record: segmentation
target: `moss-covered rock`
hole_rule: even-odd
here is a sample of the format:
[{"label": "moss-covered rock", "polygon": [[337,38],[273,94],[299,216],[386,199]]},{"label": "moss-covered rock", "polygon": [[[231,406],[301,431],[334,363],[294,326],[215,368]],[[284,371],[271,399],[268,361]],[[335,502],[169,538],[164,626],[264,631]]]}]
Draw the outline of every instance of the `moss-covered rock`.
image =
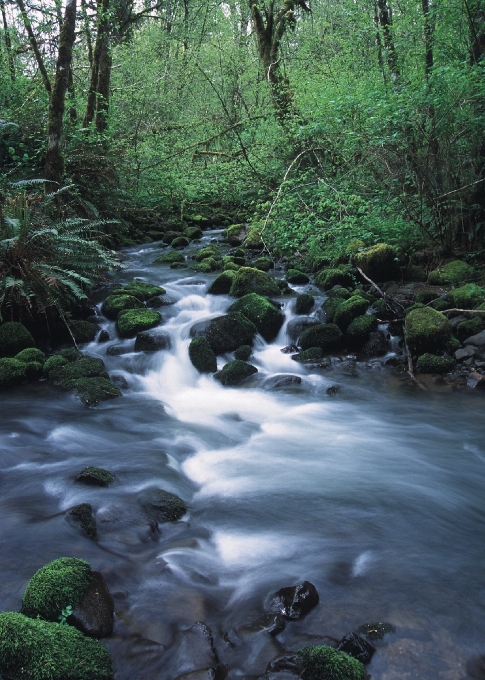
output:
[{"label": "moss-covered rock", "polygon": [[296,314],[305,315],[309,314],[310,310],[311,310],[315,303],[315,299],[312,294],[307,293],[303,293],[298,295],[296,299],[295,308]]},{"label": "moss-covered rock", "polygon": [[187,247],[190,243],[189,239],[185,236],[178,236],[171,241],[171,247],[175,249],[181,249]]},{"label": "moss-covered rock", "polygon": [[429,353],[425,353],[419,357],[416,363],[416,369],[418,373],[432,373],[441,374],[450,372],[454,368],[455,362],[453,358],[449,356],[440,356]]},{"label": "moss-covered rock", "polygon": [[449,309],[450,309],[451,306],[449,302],[448,302],[443,298],[439,298],[431,302],[429,306],[438,311],[443,311]]},{"label": "moss-covered rock", "polygon": [[364,666],[361,662],[343,652],[340,652],[329,646],[323,645],[321,646],[310,646],[300,649],[297,653],[297,658],[303,670],[301,677],[305,680],[368,680],[368,676]]},{"label": "moss-covered rock", "polygon": [[357,295],[355,295],[347,300],[345,300],[339,305],[334,314],[333,322],[344,332],[345,332],[352,321],[359,316],[364,315],[369,305],[368,301]]},{"label": "moss-covered rock", "polygon": [[32,618],[39,617],[48,621],[58,621],[63,609],[69,606],[75,607],[81,599],[86,589],[92,580],[92,572],[90,564],[85,560],[69,557],[62,557],[51,562],[39,569],[29,581],[22,598],[22,613]]},{"label": "moss-covered rock", "polygon": [[40,350],[36,348],[28,348],[18,353],[15,357],[16,360],[26,363],[35,362],[39,363],[43,365],[46,360],[45,354]]},{"label": "moss-covered rock", "polygon": [[236,274],[230,290],[230,295],[237,297],[241,297],[250,293],[256,293],[263,296],[269,297],[278,296],[280,291],[274,279],[265,272],[251,267],[241,267]]},{"label": "moss-covered rock", "polygon": [[164,295],[167,292],[164,288],[150,283],[139,281],[132,281],[122,289],[122,294],[126,294],[137,298],[142,301],[145,301],[153,297]]},{"label": "moss-covered rock", "polygon": [[407,281],[419,282],[423,282],[427,280],[427,275],[425,269],[422,265],[410,265],[405,273],[405,277]]},{"label": "moss-covered rock", "polygon": [[378,324],[376,317],[366,314],[356,317],[349,325],[345,333],[345,343],[352,348],[360,348],[369,338],[371,332],[377,330]]},{"label": "moss-covered rock", "polygon": [[296,361],[300,363],[313,363],[317,362],[321,360],[323,356],[323,350],[319,347],[311,347],[291,356],[291,359]]},{"label": "moss-covered rock", "polygon": [[66,359],[68,362],[72,362],[76,361],[82,357],[82,356],[81,352],[77,349],[72,347],[71,348],[67,348],[60,351],[59,354],[62,358]]},{"label": "moss-covered rock", "polygon": [[218,262],[213,258],[209,257],[200,262],[194,264],[192,267],[194,271],[202,273],[210,273],[217,270],[219,266]]},{"label": "moss-covered rock", "polygon": [[218,372],[214,374],[214,378],[226,386],[234,386],[242,382],[252,375],[258,372],[257,368],[252,365],[237,359],[228,363]]},{"label": "moss-covered rock", "polygon": [[155,259],[154,263],[159,264],[169,264],[176,263],[185,264],[185,258],[183,254],[175,250],[171,250],[164,253]]},{"label": "moss-covered rock", "polygon": [[142,331],[151,329],[159,324],[162,318],[161,314],[158,311],[145,309],[133,309],[124,312],[119,315],[116,322],[116,327],[120,337],[126,338],[133,337],[138,333]]},{"label": "moss-covered rock", "polygon": [[357,253],[354,258],[355,264],[361,269],[373,280],[380,282],[390,280],[399,276],[400,272],[397,263],[397,251],[393,246],[383,243],[379,243],[366,250]]},{"label": "moss-covered rock", "polygon": [[472,318],[462,322],[456,327],[455,333],[458,340],[463,341],[468,338],[479,333],[485,329],[485,318],[476,316]]},{"label": "moss-covered rock", "polygon": [[237,264],[231,261],[230,261],[223,263],[223,268],[222,266],[223,271],[237,271],[240,269],[241,265],[237,265]]},{"label": "moss-covered rock", "polygon": [[207,292],[214,295],[225,294],[229,294],[231,287],[235,277],[235,272],[231,270],[225,270],[215,278],[213,282],[210,285]]},{"label": "moss-covered rock", "polygon": [[140,309],[144,308],[143,302],[133,295],[123,294],[114,294],[116,295],[111,295],[106,298],[102,306],[102,310],[106,317],[112,320],[116,320],[118,316],[121,312],[133,309]]},{"label": "moss-covered rock", "polygon": [[203,248],[199,250],[195,258],[197,262],[201,262],[205,259],[210,258],[217,259],[221,258],[221,254],[220,249],[216,246],[209,246]]},{"label": "moss-covered rock", "polygon": [[73,627],[47,621],[31,619],[19,613],[3,612],[0,616],[0,673],[11,680],[113,680],[113,671],[111,657],[106,647],[97,640],[87,637]]},{"label": "moss-covered rock", "polygon": [[192,339],[189,346],[189,357],[191,362],[200,373],[215,373],[217,370],[217,360],[215,354],[206,338],[202,337],[197,337]]},{"label": "moss-covered rock", "polygon": [[335,313],[338,308],[343,301],[343,298],[332,297],[328,297],[323,304],[323,308],[325,312],[325,318],[327,323],[332,323],[335,315]]},{"label": "moss-covered rock", "polygon": [[238,246],[242,244],[247,235],[246,228],[244,224],[233,224],[228,227],[226,232],[226,236],[228,243],[232,246]]},{"label": "moss-covered rock", "polygon": [[103,401],[121,396],[121,392],[116,386],[112,384],[108,378],[100,377],[92,377],[90,378],[79,378],[73,381],[70,386],[78,395],[82,402],[89,406],[94,406]]},{"label": "moss-covered rock", "polygon": [[452,300],[455,307],[463,309],[473,309],[485,301],[485,289],[475,284],[465,284],[465,285],[450,291],[449,295]]},{"label": "moss-covered rock", "polygon": [[71,508],[67,511],[67,515],[71,522],[74,522],[79,528],[82,534],[91,539],[97,541],[97,529],[92,506],[90,503],[81,503]]},{"label": "moss-covered rock", "polygon": [[287,270],[286,276],[286,280],[290,283],[299,285],[308,283],[310,279],[307,274],[296,269],[291,268]]},{"label": "moss-covered rock", "polygon": [[437,290],[429,288],[422,288],[415,294],[415,301],[426,305],[437,298],[439,298],[440,294]]},{"label": "moss-covered rock", "polygon": [[449,320],[441,313],[429,307],[423,307],[414,310],[408,313],[405,320],[405,335],[407,343],[412,350],[418,353],[433,352],[445,348],[451,336],[452,330]]},{"label": "moss-covered rock", "polygon": [[341,346],[343,336],[339,327],[331,323],[316,324],[309,327],[304,330],[299,339],[298,343],[302,350],[318,347],[325,351],[335,349]]},{"label": "moss-covered rock", "polygon": [[167,244],[165,245],[170,245],[173,240],[179,236],[181,236],[181,229],[174,230],[173,228],[172,230],[167,230],[164,234],[162,238],[163,243]]},{"label": "moss-covered rock", "polygon": [[260,257],[255,260],[253,264],[254,268],[267,272],[274,268],[274,263],[272,259],[268,257]]},{"label": "moss-covered rock", "polygon": [[35,343],[33,337],[23,324],[16,322],[6,322],[0,326],[0,357],[15,357],[18,353],[24,349],[35,347]]},{"label": "moss-covered rock", "polygon": [[203,233],[199,226],[193,226],[185,229],[183,233],[186,237],[192,241],[195,240],[199,239],[203,237]]},{"label": "moss-covered rock", "polygon": [[258,249],[264,246],[261,234],[261,229],[257,227],[249,227],[247,234],[244,240],[242,245],[246,248],[253,249]]},{"label": "moss-covered rock", "polygon": [[360,291],[355,291],[355,293],[351,293],[346,287],[340,287],[327,291],[328,298],[337,298],[341,300],[347,300],[355,294],[360,293]]},{"label": "moss-covered rock", "polygon": [[[78,344],[88,343],[94,340],[97,334],[99,328],[97,324],[86,320],[75,320],[69,322],[69,326],[70,332]],[[71,340],[69,335],[69,340]]]},{"label": "moss-covered rock", "polygon": [[180,520],[187,512],[187,507],[184,501],[176,495],[156,486],[143,489],[139,494],[137,499],[147,516],[153,519],[157,522],[174,522]]},{"label": "moss-covered rock", "polygon": [[114,475],[105,469],[93,466],[87,466],[78,474],[74,481],[91,486],[107,487],[112,484],[114,480]]},{"label": "moss-covered rock", "polygon": [[267,342],[271,342],[277,335],[283,324],[285,317],[277,306],[265,298],[255,293],[250,293],[245,295],[235,302],[229,308],[228,312],[240,312],[255,325],[258,331]]},{"label": "moss-covered rock", "polygon": [[57,354],[48,358],[45,362],[43,366],[43,370],[45,377],[49,378],[50,371],[55,370],[69,363],[67,359],[59,354]]},{"label": "moss-covered rock", "polygon": [[235,350],[241,345],[245,344],[252,345],[253,338],[257,331],[256,326],[240,312],[235,312],[212,319],[204,331],[204,335],[216,355]]},{"label": "moss-covered rock", "polygon": [[27,380],[27,370],[28,364],[11,357],[6,357],[4,358],[0,358],[0,388],[7,387],[23,383]]},{"label": "moss-covered rock", "polygon": [[316,274],[314,280],[315,285],[324,290],[328,290],[332,288],[336,285],[344,286],[350,286],[353,284],[353,280],[349,270],[346,266],[339,268],[328,268],[321,271]]},{"label": "moss-covered rock", "polygon": [[242,345],[236,349],[234,353],[234,358],[243,361],[248,361],[251,356],[252,352],[252,347],[248,345]]},{"label": "moss-covered rock", "polygon": [[100,358],[82,357],[76,361],[67,363],[56,368],[49,369],[49,379],[56,385],[69,389],[72,387],[72,381],[80,378],[101,377],[107,378],[108,375],[105,369],[104,363]]},{"label": "moss-covered rock", "polygon": [[462,261],[458,260],[453,260],[430,272],[428,278],[428,282],[433,285],[459,285],[471,279],[475,276],[474,268]]}]

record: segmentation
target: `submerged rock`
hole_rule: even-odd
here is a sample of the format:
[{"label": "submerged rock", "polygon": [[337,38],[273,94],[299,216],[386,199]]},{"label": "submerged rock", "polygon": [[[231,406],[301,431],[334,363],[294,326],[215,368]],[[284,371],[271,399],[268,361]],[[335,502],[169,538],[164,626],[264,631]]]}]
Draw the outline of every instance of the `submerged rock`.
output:
[{"label": "submerged rock", "polygon": [[395,633],[395,625],[385,622],[373,622],[371,623],[366,623],[361,625],[357,628],[357,632],[360,633],[365,634],[368,639],[373,640],[378,640],[383,639],[384,635]]},{"label": "submerged rock", "polygon": [[234,386],[241,383],[252,375],[258,372],[258,369],[254,366],[238,359],[227,363],[221,370],[214,374],[214,378],[226,386]]},{"label": "submerged rock", "polygon": [[91,486],[108,487],[114,480],[114,476],[109,471],[102,468],[87,466],[81,472],[75,479],[75,481]]},{"label": "submerged rock", "polygon": [[269,598],[267,605],[267,609],[272,612],[281,614],[286,620],[299,620],[305,616],[318,604],[319,600],[318,592],[313,584],[307,581],[296,585],[282,588]]},{"label": "submerged rock", "polygon": [[134,347],[134,351],[152,352],[171,349],[172,345],[171,338],[168,333],[159,333],[151,331],[144,331],[137,334]]},{"label": "submerged rock", "polygon": [[369,664],[375,651],[375,648],[364,639],[358,635],[352,632],[350,632],[343,637],[339,642],[337,648],[338,651],[342,651],[364,664]]},{"label": "submerged rock", "polygon": [[213,637],[210,629],[204,622],[198,621],[190,628],[179,633],[168,651],[164,656],[164,677],[172,678],[179,680],[185,679],[198,680],[224,680],[228,670],[219,661],[214,645]]},{"label": "submerged rock", "polygon": [[157,522],[172,522],[177,521],[183,517],[187,511],[187,507],[184,501],[176,495],[157,487],[149,487],[140,492],[138,496],[138,501],[147,516],[153,519]]},{"label": "submerged rock", "polygon": [[279,375],[271,376],[264,380],[262,384],[262,388],[268,390],[278,390],[285,389],[291,387],[295,387],[301,385],[302,381],[301,377],[296,375],[288,374],[281,374]]}]

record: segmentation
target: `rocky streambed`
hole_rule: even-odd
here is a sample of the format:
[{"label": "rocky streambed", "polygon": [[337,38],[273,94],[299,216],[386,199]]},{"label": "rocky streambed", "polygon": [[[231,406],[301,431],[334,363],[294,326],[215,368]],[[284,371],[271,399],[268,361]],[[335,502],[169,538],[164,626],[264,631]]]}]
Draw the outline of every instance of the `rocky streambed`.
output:
[{"label": "rocky streambed", "polygon": [[[19,612],[28,581],[41,567],[63,556],[87,561],[111,591],[114,612],[99,644],[110,650],[116,680],[143,679],[267,677],[288,680],[332,662],[304,649],[339,646],[366,663],[366,673],[379,680],[410,678],[462,680],[483,677],[483,503],[485,454],[481,393],[464,386],[472,369],[481,375],[479,344],[453,366],[454,373],[416,373],[423,390],[410,379],[400,333],[391,331],[384,307],[368,314],[379,298],[365,284],[353,291],[323,290],[310,282],[278,283],[250,272],[225,275],[189,269],[161,262],[157,243],[125,251],[125,268],[110,289],[99,295],[96,338],[81,347],[83,356],[65,352],[48,371],[31,365],[31,376],[44,374],[47,379],[13,387],[1,393],[2,575],[1,610]],[[217,232],[183,252],[197,257],[202,245],[213,249]],[[360,666],[344,669],[343,678],[361,677]],[[419,354],[447,355],[440,339],[434,350]],[[108,476],[93,482],[93,470],[101,468]],[[405,298],[406,286],[388,294]],[[25,365],[43,362],[30,355]]]}]

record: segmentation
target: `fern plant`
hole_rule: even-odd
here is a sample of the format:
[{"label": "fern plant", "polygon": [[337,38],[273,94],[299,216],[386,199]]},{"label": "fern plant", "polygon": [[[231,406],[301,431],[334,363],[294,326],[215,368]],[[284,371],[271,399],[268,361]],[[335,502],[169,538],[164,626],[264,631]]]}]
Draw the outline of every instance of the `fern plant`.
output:
[{"label": "fern plant", "polygon": [[4,200],[4,205],[0,212],[0,322],[8,309],[10,316],[21,316],[26,311],[33,315],[55,309],[64,321],[71,304],[86,298],[86,291],[107,271],[119,267],[115,254],[101,245],[98,239],[103,236],[101,228],[108,224],[114,224],[113,220],[89,220],[76,217],[58,218],[51,216],[55,202],[59,201],[61,195],[73,187],[64,187],[50,194],[28,193],[27,188],[43,183],[43,179],[12,184],[13,195]]}]

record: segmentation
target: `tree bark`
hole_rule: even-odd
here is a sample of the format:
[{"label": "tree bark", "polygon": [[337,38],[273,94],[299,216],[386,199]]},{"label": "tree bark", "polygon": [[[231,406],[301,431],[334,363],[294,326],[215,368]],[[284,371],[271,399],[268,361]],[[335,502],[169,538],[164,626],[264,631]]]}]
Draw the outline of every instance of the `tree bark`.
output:
[{"label": "tree bark", "polygon": [[110,30],[108,17],[109,7],[109,0],[98,0],[98,29],[92,58],[91,71],[91,77],[87,103],[83,124],[86,129],[94,120],[97,131],[102,133],[106,129],[107,115],[109,104],[109,90],[112,60],[110,55],[109,36]]},{"label": "tree bark", "polygon": [[50,94],[51,92],[51,85],[49,77],[47,73],[41,53],[29,19],[27,15],[23,0],[16,0],[18,6],[20,10],[23,22],[28,35],[29,41],[33,51],[40,71],[46,91]]},{"label": "tree bark", "polygon": [[425,74],[426,80],[428,80],[434,64],[433,46],[434,34],[434,23],[433,19],[430,15],[430,11],[432,8],[432,0],[422,0],[422,6],[424,22],[425,61]]},{"label": "tree bark", "polygon": [[75,36],[76,6],[76,0],[67,0],[59,41],[59,46],[55,78],[50,99],[47,132],[47,148],[45,164],[45,175],[48,180],[60,184],[64,173],[64,159],[61,146],[66,93],[69,85],[69,77],[72,61],[72,53]]},{"label": "tree bark", "polygon": [[7,19],[5,8],[5,4],[4,0],[0,0],[0,7],[2,15],[3,24],[4,30],[4,39],[10,76],[13,83],[16,79],[15,66],[13,58],[12,48],[10,34]]},{"label": "tree bark", "polygon": [[400,75],[396,50],[392,33],[392,12],[387,0],[377,0],[378,16],[379,24],[381,28],[384,40],[384,45],[387,57],[388,69],[389,67],[391,81],[395,84],[398,82]]}]

